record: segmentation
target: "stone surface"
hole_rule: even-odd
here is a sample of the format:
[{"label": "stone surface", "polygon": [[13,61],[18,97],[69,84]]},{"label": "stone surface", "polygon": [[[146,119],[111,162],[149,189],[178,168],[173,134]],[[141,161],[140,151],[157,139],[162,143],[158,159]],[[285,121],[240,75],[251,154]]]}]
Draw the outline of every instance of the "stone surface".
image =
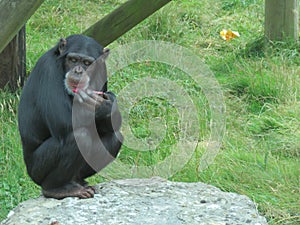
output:
[{"label": "stone surface", "polygon": [[92,225],[105,224],[109,225],[116,224],[169,225],[179,225],[183,224],[190,225],[233,225],[237,224],[262,225],[267,224],[265,218],[259,215],[254,204],[248,197],[232,193],[221,192],[218,188],[201,183],[183,183],[166,181],[160,178],[153,178],[151,179],[138,179],[118,180],[100,184],[97,186],[99,194],[96,194],[94,198],[90,199],[82,200],[75,198],[68,198],[61,200],[48,199],[41,197],[23,202],[20,205],[10,212],[7,219],[1,222],[2,225],[10,225],[14,224],[31,225],[37,224],[46,225],[54,224],[69,225]]}]

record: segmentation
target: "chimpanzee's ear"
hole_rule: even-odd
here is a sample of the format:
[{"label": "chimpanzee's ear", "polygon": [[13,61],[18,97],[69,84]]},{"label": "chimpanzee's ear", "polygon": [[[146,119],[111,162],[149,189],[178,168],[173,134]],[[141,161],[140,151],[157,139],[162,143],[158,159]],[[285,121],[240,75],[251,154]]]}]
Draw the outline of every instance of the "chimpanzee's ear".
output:
[{"label": "chimpanzee's ear", "polygon": [[103,49],[103,54],[99,57],[88,67],[86,71],[89,77],[90,77],[89,88],[93,90],[99,90],[105,92],[107,91],[107,73],[105,61],[109,54],[109,49]]},{"label": "chimpanzee's ear", "polygon": [[67,43],[67,40],[65,38],[61,38],[57,46],[58,46],[56,52],[57,55],[61,55],[65,52]]},{"label": "chimpanzee's ear", "polygon": [[106,48],[104,48],[103,51],[103,53],[100,57],[104,60],[106,60],[110,52],[110,49]]}]

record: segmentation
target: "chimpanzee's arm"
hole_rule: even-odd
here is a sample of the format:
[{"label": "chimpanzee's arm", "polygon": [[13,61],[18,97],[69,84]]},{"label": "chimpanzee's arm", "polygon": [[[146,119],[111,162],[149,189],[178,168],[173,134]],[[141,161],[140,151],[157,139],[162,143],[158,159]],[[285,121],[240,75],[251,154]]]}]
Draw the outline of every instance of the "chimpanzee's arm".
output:
[{"label": "chimpanzee's arm", "polygon": [[119,131],[121,124],[121,115],[118,108],[116,97],[112,92],[106,92],[103,94],[99,95],[90,90],[85,91],[79,90],[75,97],[82,105],[86,109],[87,109],[86,113],[95,111],[95,120],[97,129],[99,134],[110,133],[115,131]]},{"label": "chimpanzee's arm", "polygon": [[116,97],[112,92],[106,92],[105,95],[108,99],[105,99],[96,109],[96,113],[95,117],[97,129],[99,133],[105,133],[109,132],[120,131],[119,130],[121,126],[121,116],[120,112],[118,108]]}]

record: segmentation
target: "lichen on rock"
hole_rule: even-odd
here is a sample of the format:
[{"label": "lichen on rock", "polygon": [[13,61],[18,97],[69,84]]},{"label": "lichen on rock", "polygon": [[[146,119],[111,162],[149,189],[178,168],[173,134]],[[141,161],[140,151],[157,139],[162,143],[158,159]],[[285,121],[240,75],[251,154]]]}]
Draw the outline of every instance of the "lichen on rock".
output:
[{"label": "lichen on rock", "polygon": [[115,180],[97,185],[98,194],[96,194],[94,198],[81,200],[77,198],[66,198],[62,200],[48,199],[43,197],[27,200],[11,211],[6,219],[0,225],[12,225],[16,224],[29,225],[37,224],[46,225],[65,225],[72,224],[89,225],[93,224],[98,225],[126,224],[130,225],[137,224],[179,225],[183,224],[190,225],[232,225],[236,224],[259,225],[264,225],[268,223],[265,218],[259,215],[255,205],[248,197],[234,193],[224,192],[217,188],[203,183],[193,183],[173,182],[158,178],[150,179],[137,179]]}]

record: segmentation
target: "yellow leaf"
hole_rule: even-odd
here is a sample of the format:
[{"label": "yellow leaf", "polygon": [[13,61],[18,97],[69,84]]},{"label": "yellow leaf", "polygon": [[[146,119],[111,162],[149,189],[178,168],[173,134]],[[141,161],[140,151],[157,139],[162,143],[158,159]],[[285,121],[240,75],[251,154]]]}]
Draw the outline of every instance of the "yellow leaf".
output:
[{"label": "yellow leaf", "polygon": [[236,31],[234,31],[223,29],[220,33],[221,38],[227,41],[234,38],[239,37],[240,37],[240,34]]}]

